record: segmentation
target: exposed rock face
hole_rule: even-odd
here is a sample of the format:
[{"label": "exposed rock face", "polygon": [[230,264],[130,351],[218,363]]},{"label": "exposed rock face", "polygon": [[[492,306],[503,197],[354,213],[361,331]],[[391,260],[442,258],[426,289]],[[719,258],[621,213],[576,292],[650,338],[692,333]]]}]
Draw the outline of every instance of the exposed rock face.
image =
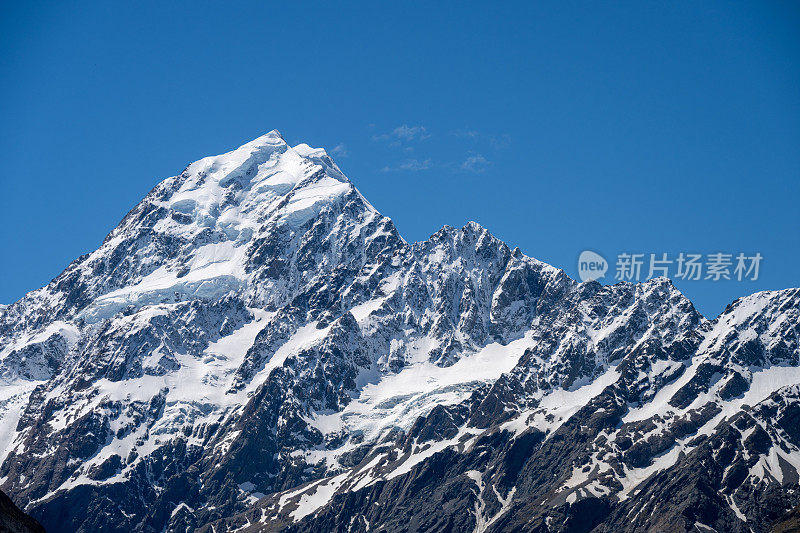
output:
[{"label": "exposed rock face", "polygon": [[0,532],[5,533],[44,533],[44,530],[38,522],[17,508],[7,495],[0,491]]},{"label": "exposed rock face", "polygon": [[0,311],[0,486],[50,531],[217,531],[233,529],[307,531],[766,531],[800,502],[800,289],[760,293],[735,301],[716,319],[708,321],[663,277],[640,284],[577,283],[560,270],[511,249],[477,224],[442,229],[422,243],[406,244],[390,220],[374,210],[322,149],[287,145],[275,131],[228,153],[199,161],[155,187],[94,252],[76,260],[50,284]]},{"label": "exposed rock face", "polygon": [[788,513],[777,522],[773,528],[773,533],[788,533],[800,531],[800,507],[797,507]]}]

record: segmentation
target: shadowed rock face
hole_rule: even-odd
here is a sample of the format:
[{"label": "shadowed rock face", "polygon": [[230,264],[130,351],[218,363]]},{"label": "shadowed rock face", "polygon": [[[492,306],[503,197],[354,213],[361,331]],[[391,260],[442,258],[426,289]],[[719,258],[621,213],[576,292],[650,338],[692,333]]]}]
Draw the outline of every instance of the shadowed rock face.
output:
[{"label": "shadowed rock face", "polygon": [[34,519],[26,514],[16,507],[9,497],[0,490],[0,532],[7,533],[44,533],[44,528]]},{"label": "shadowed rock face", "polygon": [[781,518],[773,527],[773,533],[789,533],[797,531],[800,531],[800,507],[794,509]]},{"label": "shadowed rock face", "polygon": [[406,244],[390,220],[377,212],[322,150],[289,145],[274,131],[228,153],[199,161],[155,187],[108,236],[99,249],[76,260],[49,285],[0,310],[0,380],[0,486],[50,531],[272,531],[764,531],[798,503],[800,459],[800,289],[766,292],[739,299],[709,322],[663,277],[640,284],[577,283],[561,271],[510,248],[477,224],[443,228],[422,243]]}]

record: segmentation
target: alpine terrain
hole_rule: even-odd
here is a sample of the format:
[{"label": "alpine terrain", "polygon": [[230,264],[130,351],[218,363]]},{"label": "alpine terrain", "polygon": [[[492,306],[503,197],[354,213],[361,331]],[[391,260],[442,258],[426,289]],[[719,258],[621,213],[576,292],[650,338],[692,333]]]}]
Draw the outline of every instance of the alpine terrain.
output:
[{"label": "alpine terrain", "polygon": [[800,495],[800,288],[758,293],[732,302],[720,316],[707,321],[665,277],[638,284],[577,283],[560,270],[509,247],[476,223],[441,229],[424,242],[406,243],[390,219],[377,212],[322,149],[289,145],[274,130],[224,155],[202,159],[157,185],[92,252],[77,259],[46,286],[0,309],[0,490],[50,532],[294,531],[613,532],[675,531],[764,532],[796,522]]}]

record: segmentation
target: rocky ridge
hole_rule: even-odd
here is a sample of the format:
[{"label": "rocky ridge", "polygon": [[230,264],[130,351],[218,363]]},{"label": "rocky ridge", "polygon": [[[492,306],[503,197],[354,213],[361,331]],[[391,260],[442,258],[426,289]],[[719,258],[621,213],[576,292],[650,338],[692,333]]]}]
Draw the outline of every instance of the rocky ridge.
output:
[{"label": "rocky ridge", "polygon": [[76,260],[47,286],[0,310],[0,486],[50,531],[326,530],[577,531],[763,531],[799,503],[800,439],[800,289],[759,293],[735,301],[715,320],[708,320],[664,277],[636,285],[577,283],[562,271],[512,249],[477,224],[443,228],[422,243],[405,243],[391,220],[376,212],[324,151],[303,145],[291,147],[274,131],[224,155],[202,159],[156,186],[116,227],[97,250]]}]

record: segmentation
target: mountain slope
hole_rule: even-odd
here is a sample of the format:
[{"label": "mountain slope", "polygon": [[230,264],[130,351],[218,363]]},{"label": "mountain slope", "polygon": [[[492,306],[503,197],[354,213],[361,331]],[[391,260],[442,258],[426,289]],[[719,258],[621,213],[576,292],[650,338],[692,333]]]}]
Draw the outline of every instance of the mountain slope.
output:
[{"label": "mountain slope", "polygon": [[44,529],[32,518],[26,515],[16,507],[6,494],[0,491],[0,532],[5,533],[43,533]]},{"label": "mountain slope", "polygon": [[709,322],[663,277],[639,285],[576,283],[561,271],[511,249],[477,224],[442,229],[422,243],[406,244],[392,223],[369,204],[323,150],[289,145],[274,131],[224,155],[202,159],[157,186],[110,233],[99,249],[78,259],[47,286],[0,310],[0,485],[51,531],[181,531],[203,529],[383,530],[557,531],[702,529],[761,531],[798,503],[800,383],[800,290],[765,292],[738,300]]}]

